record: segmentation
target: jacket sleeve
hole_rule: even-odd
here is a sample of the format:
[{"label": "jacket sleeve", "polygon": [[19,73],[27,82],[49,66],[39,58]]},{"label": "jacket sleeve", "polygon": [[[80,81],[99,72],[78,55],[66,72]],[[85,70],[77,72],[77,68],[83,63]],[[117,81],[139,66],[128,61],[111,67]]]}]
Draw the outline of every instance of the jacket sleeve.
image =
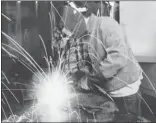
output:
[{"label": "jacket sleeve", "polygon": [[125,42],[124,35],[120,26],[116,21],[111,20],[108,24],[106,23],[107,24],[102,23],[101,28],[102,38],[106,40],[101,41],[105,44],[105,48],[107,53],[107,57],[102,62],[101,60],[100,66],[100,70],[101,70],[104,77],[106,78],[110,78],[115,75],[118,71],[118,70],[122,68],[126,65],[127,61],[126,57],[128,53],[127,52],[126,44]]}]

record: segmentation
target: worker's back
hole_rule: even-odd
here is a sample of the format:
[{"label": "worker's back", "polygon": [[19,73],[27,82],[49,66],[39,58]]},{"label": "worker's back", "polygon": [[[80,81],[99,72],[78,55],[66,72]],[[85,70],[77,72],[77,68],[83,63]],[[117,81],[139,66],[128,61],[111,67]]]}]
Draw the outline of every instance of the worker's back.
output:
[{"label": "worker's back", "polygon": [[[95,52],[93,48],[89,48],[89,53],[93,54],[97,57],[96,58],[91,55],[90,56],[92,62],[94,67],[94,64],[100,64],[99,66],[102,74],[107,81],[101,83],[103,86],[107,91],[111,91],[119,89],[126,86],[128,84],[134,83],[134,82],[138,80],[141,74],[141,70],[139,65],[137,61],[136,61],[131,49],[128,43],[125,35],[121,27],[120,26],[113,18],[109,17],[98,17],[94,15],[92,15],[89,20],[87,26],[88,29],[91,34],[90,39],[87,41],[95,48]],[[97,59],[98,57],[99,61]]]}]

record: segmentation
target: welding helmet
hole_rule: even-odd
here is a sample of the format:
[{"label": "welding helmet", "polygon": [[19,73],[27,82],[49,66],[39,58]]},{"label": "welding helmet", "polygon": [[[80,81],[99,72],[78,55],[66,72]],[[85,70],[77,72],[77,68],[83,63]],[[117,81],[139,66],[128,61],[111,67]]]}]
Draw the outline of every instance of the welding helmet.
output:
[{"label": "welding helmet", "polygon": [[84,17],[81,12],[80,12],[76,9],[75,8],[68,5],[67,5],[63,7],[62,16],[61,14],[62,19],[61,17],[61,22],[63,26],[62,28],[62,32],[69,36],[74,36],[72,37],[78,38],[87,33],[87,27],[85,22]]}]

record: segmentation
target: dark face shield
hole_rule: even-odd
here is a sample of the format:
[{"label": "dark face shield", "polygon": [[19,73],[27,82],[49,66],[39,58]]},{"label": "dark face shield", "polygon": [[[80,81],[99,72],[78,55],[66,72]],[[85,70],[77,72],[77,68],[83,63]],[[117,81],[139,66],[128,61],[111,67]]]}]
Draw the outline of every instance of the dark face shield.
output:
[{"label": "dark face shield", "polygon": [[63,8],[63,12],[61,16],[62,17],[61,22],[63,24],[62,28],[62,32],[66,34],[67,36],[71,36],[75,38],[78,38],[85,34],[86,34],[87,30],[87,28],[83,15],[75,9],[69,6],[64,6]]}]

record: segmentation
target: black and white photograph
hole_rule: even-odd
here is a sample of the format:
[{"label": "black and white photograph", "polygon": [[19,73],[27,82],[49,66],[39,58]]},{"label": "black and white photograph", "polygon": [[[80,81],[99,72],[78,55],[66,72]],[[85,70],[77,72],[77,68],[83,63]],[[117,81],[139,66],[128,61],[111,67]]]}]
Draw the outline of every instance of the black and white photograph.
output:
[{"label": "black and white photograph", "polygon": [[156,1],[128,1],[104,0],[100,1],[92,0],[91,1],[79,0],[62,1],[58,0],[27,1],[23,0],[18,1],[16,0],[11,1],[1,0],[1,122],[66,122],[146,122],[156,122],[156,13]]}]

